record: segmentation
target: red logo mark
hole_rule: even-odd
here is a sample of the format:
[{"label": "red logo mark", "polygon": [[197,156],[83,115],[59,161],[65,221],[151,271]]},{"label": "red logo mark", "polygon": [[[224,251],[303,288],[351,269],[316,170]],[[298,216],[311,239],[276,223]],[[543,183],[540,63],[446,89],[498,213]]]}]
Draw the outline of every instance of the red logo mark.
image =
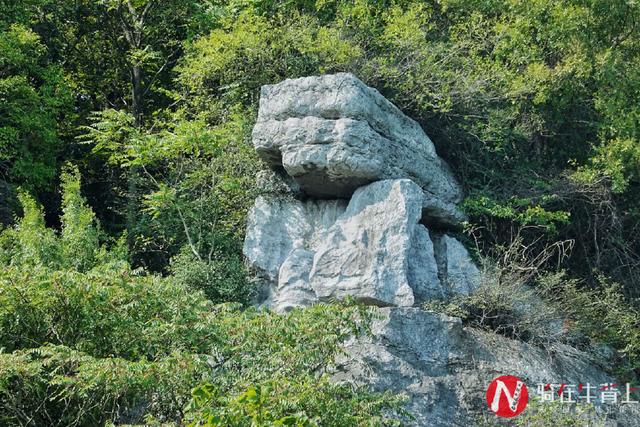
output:
[{"label": "red logo mark", "polygon": [[525,384],[518,378],[514,376],[500,376],[492,381],[487,390],[486,399],[490,409],[498,416],[506,418],[514,417],[520,414],[525,408],[528,402],[528,390]]}]

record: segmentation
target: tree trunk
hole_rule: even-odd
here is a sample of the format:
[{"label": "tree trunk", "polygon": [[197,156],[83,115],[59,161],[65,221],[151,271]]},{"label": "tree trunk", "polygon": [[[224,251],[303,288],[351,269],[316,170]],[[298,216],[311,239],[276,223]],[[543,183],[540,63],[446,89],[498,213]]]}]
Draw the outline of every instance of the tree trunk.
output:
[{"label": "tree trunk", "polygon": [[134,65],[132,68],[132,112],[134,116],[137,128],[143,126],[144,116],[143,93],[143,72],[142,68],[138,65]]}]

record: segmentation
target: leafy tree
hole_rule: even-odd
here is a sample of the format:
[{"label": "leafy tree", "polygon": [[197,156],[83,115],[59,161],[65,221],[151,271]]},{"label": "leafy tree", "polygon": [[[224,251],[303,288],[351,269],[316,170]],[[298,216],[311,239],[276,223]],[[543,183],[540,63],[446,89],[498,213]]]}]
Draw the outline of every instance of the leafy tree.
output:
[{"label": "leafy tree", "polygon": [[19,193],[19,197],[24,214],[15,227],[4,230],[0,233],[0,259],[7,265],[36,267],[41,266],[53,269],[74,269],[80,271],[86,271],[103,264],[113,262],[120,263],[124,262],[126,252],[120,243],[107,248],[103,241],[94,213],[87,205],[80,192],[80,177],[77,168],[68,165],[66,170],[62,175],[63,200],[62,207],[63,214],[61,218],[62,226],[60,234],[46,226],[42,207],[26,192]]},{"label": "leafy tree", "polygon": [[0,30],[0,177],[13,184],[22,185],[33,190],[51,189],[50,185],[57,172],[59,157],[63,149],[63,143],[59,137],[58,130],[63,127],[58,125],[58,121],[70,107],[71,103],[70,93],[61,69],[54,65],[48,64],[46,60],[46,49],[37,34],[23,26],[15,24]]}]

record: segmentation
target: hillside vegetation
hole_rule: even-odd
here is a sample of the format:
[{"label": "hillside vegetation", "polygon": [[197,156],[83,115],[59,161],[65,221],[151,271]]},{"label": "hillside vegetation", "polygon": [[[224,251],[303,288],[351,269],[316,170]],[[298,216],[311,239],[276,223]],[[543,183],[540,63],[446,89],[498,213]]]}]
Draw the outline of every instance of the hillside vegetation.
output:
[{"label": "hillside vegetation", "polygon": [[[329,383],[326,375],[341,342],[354,333],[366,334],[370,311],[349,302],[294,311],[281,317],[251,308],[256,292],[240,254],[247,212],[257,194],[253,175],[263,167],[250,142],[261,86],[300,76],[349,71],[377,90],[422,125],[465,189],[463,207],[470,219],[461,235],[491,267],[498,286],[506,280],[526,284],[568,316],[565,339],[575,346],[609,345],[611,372],[626,381],[640,376],[640,23],[640,5],[630,0],[315,0],[205,0],[0,0],[0,337],[0,425],[97,425],[107,423],[190,423],[200,425],[391,425],[402,411],[399,398]],[[519,296],[489,290],[444,308],[471,324],[544,346],[535,323],[517,324],[512,312]]]}]

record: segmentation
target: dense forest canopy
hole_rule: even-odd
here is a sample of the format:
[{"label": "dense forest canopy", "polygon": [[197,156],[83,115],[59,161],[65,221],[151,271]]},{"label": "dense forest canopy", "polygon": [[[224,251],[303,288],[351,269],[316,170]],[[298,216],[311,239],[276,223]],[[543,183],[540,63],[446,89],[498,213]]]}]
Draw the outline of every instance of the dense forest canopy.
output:
[{"label": "dense forest canopy", "polygon": [[[640,374],[640,86],[640,5],[630,0],[315,0],[208,0],[0,0],[0,263],[0,371],[0,424],[92,425],[108,421],[209,420],[224,425],[263,416],[256,408],[269,407],[272,419],[312,426],[323,413],[336,415],[322,425],[341,425],[341,417],[384,419],[397,404],[393,398],[335,386],[314,375],[315,364],[328,363],[341,339],[360,326],[349,321],[366,317],[357,306],[319,307],[279,317],[247,308],[255,293],[240,253],[246,214],[256,195],[254,174],[263,167],[249,142],[261,86],[296,77],[347,70],[375,88],[422,125],[465,188],[466,242],[477,243],[479,256],[536,265],[530,283],[549,273],[561,282],[544,289],[567,304],[578,328],[590,339],[613,345],[622,376]],[[537,262],[554,247],[563,251]]]}]

